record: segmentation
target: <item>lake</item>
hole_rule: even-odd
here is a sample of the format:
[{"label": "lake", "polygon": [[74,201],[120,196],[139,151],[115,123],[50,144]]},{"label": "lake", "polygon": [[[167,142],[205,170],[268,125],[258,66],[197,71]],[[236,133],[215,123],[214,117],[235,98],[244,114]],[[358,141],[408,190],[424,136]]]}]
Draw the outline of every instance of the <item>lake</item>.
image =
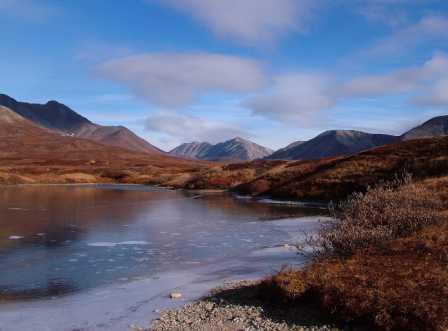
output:
[{"label": "lake", "polygon": [[[293,249],[282,244],[293,244],[300,240],[301,232],[316,228],[316,216],[323,216],[326,212],[322,208],[235,197],[225,194],[201,194],[134,185],[25,185],[0,187],[0,263],[2,270],[0,274],[0,331],[13,329],[11,324],[19,320],[18,309],[40,313],[26,315],[29,323],[49,323],[50,328],[75,323],[70,328],[80,328],[72,314],[57,317],[53,326],[45,319],[46,313],[53,315],[57,300],[68,308],[74,302],[89,305],[93,292],[107,289],[110,300],[116,293],[114,289],[128,288],[128,296],[119,294],[124,308],[115,302],[110,312],[104,307],[95,308],[107,315],[114,309],[125,311],[142,292],[142,286],[156,290],[178,288],[180,278],[188,293],[188,284],[215,283],[220,280],[263,275],[279,269],[282,264],[304,262]],[[157,305],[155,301],[146,303],[147,314]],[[88,326],[93,329],[100,329],[102,319]],[[140,317],[129,315],[124,323],[130,323],[127,319]],[[159,290],[159,298],[167,293]],[[202,281],[198,282],[198,275],[202,275]],[[23,329],[30,325],[20,324]]]}]

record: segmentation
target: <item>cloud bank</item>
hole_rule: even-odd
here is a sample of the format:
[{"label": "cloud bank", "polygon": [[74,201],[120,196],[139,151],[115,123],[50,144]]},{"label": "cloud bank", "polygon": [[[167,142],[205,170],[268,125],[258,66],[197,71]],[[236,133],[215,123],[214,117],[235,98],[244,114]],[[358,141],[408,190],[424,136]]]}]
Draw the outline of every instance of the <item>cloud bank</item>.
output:
[{"label": "cloud bank", "polygon": [[274,78],[273,86],[269,90],[262,93],[243,102],[242,105],[252,110],[255,114],[281,121],[307,121],[321,111],[333,107],[336,103],[336,99],[331,90],[332,86],[331,79],[325,75],[317,74],[295,73],[297,74],[282,75]]},{"label": "cloud bank", "polygon": [[250,133],[233,125],[227,124],[222,122],[209,120],[193,116],[168,113],[160,113],[149,116],[145,122],[145,130],[167,134],[168,136],[181,140],[178,142],[206,141],[213,144],[233,138],[237,136],[250,137]]},{"label": "cloud bank", "polygon": [[97,67],[97,71],[102,77],[125,85],[137,95],[158,106],[172,108],[182,107],[188,105],[207,93],[219,92],[242,93],[252,92],[262,87],[267,81],[261,65],[257,61],[235,56],[205,53],[155,53],[132,56],[104,63]]},{"label": "cloud bank", "polygon": [[270,43],[284,36],[289,32],[304,32],[314,9],[320,1],[320,0],[230,0],[164,0],[159,3],[167,4],[173,8],[188,14],[211,30],[215,34],[220,37],[229,38],[247,44]]}]

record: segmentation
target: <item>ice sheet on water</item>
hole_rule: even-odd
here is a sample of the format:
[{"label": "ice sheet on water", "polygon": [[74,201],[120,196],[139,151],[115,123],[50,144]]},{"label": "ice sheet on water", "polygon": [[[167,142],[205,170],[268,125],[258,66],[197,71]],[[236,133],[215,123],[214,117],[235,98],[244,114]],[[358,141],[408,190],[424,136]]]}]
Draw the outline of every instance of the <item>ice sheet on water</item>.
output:
[{"label": "ice sheet on water", "polygon": [[116,243],[119,245],[149,245],[149,242],[145,241],[123,241],[125,242]]},{"label": "ice sheet on water", "polygon": [[86,245],[93,247],[112,247],[116,246],[116,243],[110,242],[92,242],[94,243],[89,243]]},{"label": "ice sheet on water", "polygon": [[13,235],[9,236],[9,239],[12,240],[19,240],[25,238],[22,236],[16,235]]},{"label": "ice sheet on water", "polygon": [[137,245],[149,245],[149,242],[145,241],[125,241],[121,242],[95,242],[89,243],[86,245],[93,247],[114,247],[118,245],[128,246]]}]

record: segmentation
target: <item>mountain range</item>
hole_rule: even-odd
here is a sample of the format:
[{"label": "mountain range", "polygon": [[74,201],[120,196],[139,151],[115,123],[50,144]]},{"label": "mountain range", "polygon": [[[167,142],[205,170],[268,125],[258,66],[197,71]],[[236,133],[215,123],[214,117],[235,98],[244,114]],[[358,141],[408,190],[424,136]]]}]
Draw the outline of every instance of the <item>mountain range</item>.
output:
[{"label": "mountain range", "polygon": [[6,107],[27,119],[41,126],[59,133],[66,135],[87,139],[107,145],[125,148],[130,150],[152,154],[159,154],[164,152],[141,138],[125,127],[121,126],[102,126],[94,123],[74,111],[65,105],[55,101],[50,101],[45,104],[39,104],[20,102],[4,94],[0,94],[0,105]]},{"label": "mountain range", "polygon": [[213,161],[229,161],[233,162],[238,161],[251,161],[257,159],[261,159],[272,154],[273,150],[239,137],[237,137],[230,140],[213,145],[206,142],[195,142],[183,144],[170,151],[170,154],[189,158]]},{"label": "mountain range", "polygon": [[[251,161],[257,159],[282,160],[308,160],[353,154],[376,147],[389,144],[399,140],[407,140],[448,135],[448,116],[442,116],[436,117],[412,129],[400,136],[395,136],[383,134],[374,134],[351,130],[333,130],[324,132],[309,141],[296,141],[283,148],[276,151],[239,137],[213,145],[207,142],[195,142],[183,144],[166,153],[138,136],[124,126],[103,126],[92,122],[65,105],[56,101],[50,101],[44,104],[20,102],[4,94],[0,94],[0,106],[7,107],[2,110],[2,116],[0,126],[4,132],[11,129],[19,135],[23,135],[26,128],[34,132],[38,128],[64,136],[86,139],[98,143],[123,148],[131,151],[153,155],[164,155],[196,160],[231,162],[238,162]],[[27,125],[22,124],[24,119],[28,120]],[[20,116],[14,117],[11,111]]]}]

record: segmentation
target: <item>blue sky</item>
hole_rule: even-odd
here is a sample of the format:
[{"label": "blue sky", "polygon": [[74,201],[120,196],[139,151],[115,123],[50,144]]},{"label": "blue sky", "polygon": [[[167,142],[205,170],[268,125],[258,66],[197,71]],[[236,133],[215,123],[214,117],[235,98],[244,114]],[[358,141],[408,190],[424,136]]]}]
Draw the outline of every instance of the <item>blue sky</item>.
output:
[{"label": "blue sky", "polygon": [[293,141],[308,139],[327,129],[356,129],[374,132],[399,133],[432,116],[448,113],[448,1],[439,0],[143,0],[112,1],[107,0],[0,0],[0,91],[22,101],[43,102],[54,99],[64,103],[99,124],[124,124],[160,148],[169,149],[182,142],[197,140],[217,142],[239,135],[273,148],[283,147]]}]

